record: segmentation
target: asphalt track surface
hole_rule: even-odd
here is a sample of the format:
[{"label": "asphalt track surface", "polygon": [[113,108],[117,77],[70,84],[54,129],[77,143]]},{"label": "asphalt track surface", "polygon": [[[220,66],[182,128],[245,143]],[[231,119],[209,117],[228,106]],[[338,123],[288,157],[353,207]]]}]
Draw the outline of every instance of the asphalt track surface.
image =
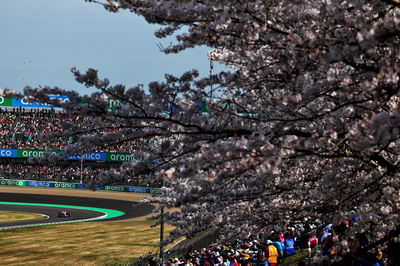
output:
[{"label": "asphalt track surface", "polygon": [[[144,216],[151,213],[154,207],[149,204],[143,204],[130,201],[106,199],[102,198],[76,197],[52,195],[33,194],[19,193],[6,193],[0,192],[0,202],[34,203],[42,204],[68,205],[95,208],[117,210],[125,213],[122,216],[98,221],[107,221],[124,220]],[[103,216],[104,212],[82,209],[27,205],[14,205],[0,204],[0,210],[26,212],[41,214],[49,216],[39,220],[21,221],[0,223],[0,228],[6,228],[10,227],[57,223],[64,223],[85,220]],[[60,210],[67,210],[71,215],[71,217],[61,218],[57,217]]]}]

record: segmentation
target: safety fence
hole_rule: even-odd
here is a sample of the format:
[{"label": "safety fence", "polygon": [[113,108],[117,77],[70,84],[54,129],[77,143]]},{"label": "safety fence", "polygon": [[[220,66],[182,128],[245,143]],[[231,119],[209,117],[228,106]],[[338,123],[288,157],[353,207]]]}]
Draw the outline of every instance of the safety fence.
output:
[{"label": "safety fence", "polygon": [[[90,189],[85,184],[77,183],[60,182],[44,181],[26,180],[4,179],[0,179],[0,185],[11,186],[39,187],[52,188],[76,189]],[[130,186],[114,185],[97,185],[95,189],[98,190],[110,191],[129,192],[144,193],[157,194],[161,194],[161,188],[145,187]]]}]

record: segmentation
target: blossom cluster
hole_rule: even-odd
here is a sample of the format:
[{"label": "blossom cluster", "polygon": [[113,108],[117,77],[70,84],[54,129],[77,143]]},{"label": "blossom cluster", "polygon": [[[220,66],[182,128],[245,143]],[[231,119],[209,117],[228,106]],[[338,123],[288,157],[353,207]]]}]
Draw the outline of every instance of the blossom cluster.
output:
[{"label": "blossom cluster", "polygon": [[[72,69],[77,81],[100,90],[84,100],[88,105],[60,104],[68,111],[93,116],[92,129],[86,138],[82,138],[75,149],[89,149],[94,145],[106,145],[123,135],[133,139],[156,138],[159,149],[144,149],[141,154],[148,159],[146,165],[126,164],[119,170],[108,174],[106,179],[127,175],[154,175],[165,180],[164,195],[153,200],[167,207],[178,207],[179,211],[167,214],[167,220],[177,227],[171,238],[213,227],[221,229],[223,240],[238,237],[248,238],[253,234],[272,230],[271,224],[284,227],[288,222],[315,219],[338,222],[349,216],[361,217],[362,222],[354,228],[354,232],[364,232],[382,246],[400,232],[399,126],[400,56],[400,9],[398,0],[372,0],[324,1],[302,0],[291,1],[273,0],[236,1],[154,0],[109,0],[96,2],[113,12],[127,9],[144,17],[148,22],[163,25],[155,34],[159,37],[175,35],[177,42],[166,48],[165,53],[175,53],[191,47],[205,45],[211,48],[210,59],[230,66],[234,70],[199,79],[197,71],[189,71],[180,77],[166,76],[166,81],[149,83],[148,89],[138,86],[130,88],[120,85],[111,85],[108,80],[99,78],[96,70],[83,73]],[[121,102],[117,109],[111,110],[104,109],[104,96]],[[27,90],[37,98],[52,92],[67,94],[56,89],[46,88],[38,91]],[[119,124],[119,130],[104,134],[96,129]],[[207,113],[201,111],[192,103],[200,99],[207,103]],[[206,87],[213,84],[213,92]]]}]

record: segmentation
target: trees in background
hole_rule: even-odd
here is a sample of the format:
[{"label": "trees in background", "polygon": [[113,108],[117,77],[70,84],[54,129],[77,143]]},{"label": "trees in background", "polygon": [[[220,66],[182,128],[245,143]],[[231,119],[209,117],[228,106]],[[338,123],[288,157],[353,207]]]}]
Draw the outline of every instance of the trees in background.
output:
[{"label": "trees in background", "polygon": [[[144,17],[148,22],[160,24],[161,28],[154,34],[161,38],[175,34],[177,43],[165,48],[165,53],[176,53],[202,44],[211,47],[209,58],[233,68],[231,72],[222,72],[208,78],[200,78],[194,69],[178,77],[167,75],[165,81],[149,83],[148,88],[111,85],[108,80],[98,77],[96,70],[90,69],[84,74],[73,68],[75,79],[89,87],[97,87],[100,91],[82,99],[75,92],[66,92],[57,88],[26,89],[25,93],[46,101],[44,94],[63,94],[86,104],[63,104],[64,110],[94,116],[84,124],[67,124],[62,134],[80,136],[78,143],[68,148],[71,153],[95,149],[102,146],[135,140],[154,139],[157,145],[143,147],[139,156],[147,158],[145,162],[124,163],[120,168],[101,174],[99,182],[136,175],[159,176],[167,183],[163,196],[156,199],[167,207],[178,207],[181,211],[168,214],[166,219],[178,227],[171,237],[209,228],[219,228],[223,240],[253,235],[301,221],[317,219],[337,223],[348,217],[359,217],[347,233],[350,238],[357,232],[366,232],[372,241],[369,248],[374,248],[398,236],[400,232],[399,130],[400,126],[399,98],[400,82],[400,3],[396,0],[349,1],[273,0],[233,1],[185,0],[110,0],[106,1],[89,1],[104,5],[111,12],[129,10]],[[121,103],[110,111],[104,102],[105,98],[117,100]],[[197,101],[206,101],[208,112],[201,112]],[[211,83],[214,89],[213,98],[209,89]],[[346,251],[346,242],[342,242],[342,250]]]}]

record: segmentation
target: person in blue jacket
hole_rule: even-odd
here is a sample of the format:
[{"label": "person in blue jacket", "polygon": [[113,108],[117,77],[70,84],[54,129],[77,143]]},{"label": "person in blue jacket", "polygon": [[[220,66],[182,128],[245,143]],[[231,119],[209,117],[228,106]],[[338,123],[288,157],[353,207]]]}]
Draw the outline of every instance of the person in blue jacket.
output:
[{"label": "person in blue jacket", "polygon": [[275,240],[271,243],[277,248],[278,252],[278,260],[281,260],[283,257],[284,246],[280,239],[279,234],[275,233],[273,236],[273,240]]},{"label": "person in blue jacket", "polygon": [[288,232],[286,232],[285,235],[284,246],[283,250],[284,254],[284,256],[290,256],[294,254],[295,252],[295,246],[293,236]]}]

